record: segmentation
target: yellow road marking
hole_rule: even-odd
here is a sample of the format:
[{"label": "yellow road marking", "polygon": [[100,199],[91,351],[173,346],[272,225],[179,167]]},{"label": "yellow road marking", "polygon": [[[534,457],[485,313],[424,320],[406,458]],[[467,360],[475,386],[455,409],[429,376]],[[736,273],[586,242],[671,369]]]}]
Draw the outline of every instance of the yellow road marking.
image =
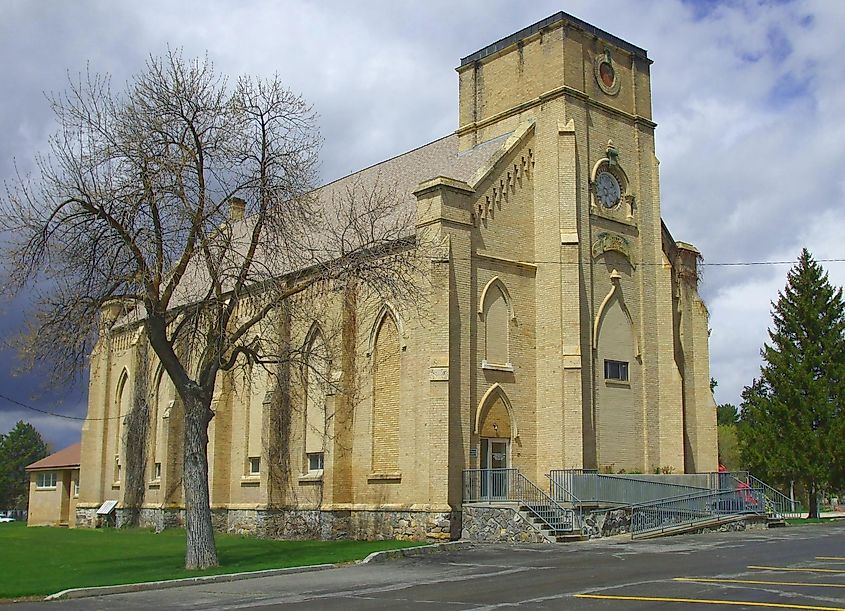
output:
[{"label": "yellow road marking", "polygon": [[750,569],[767,570],[786,571],[809,572],[839,573],[845,573],[845,569],[835,569],[813,568],[783,567],[762,566],[751,565],[746,568]]},{"label": "yellow road marking", "polygon": [[828,560],[841,561],[845,561],[845,557],[826,557],[822,556],[824,557],[817,557],[814,559],[819,560]]},{"label": "yellow road marking", "polygon": [[728,579],[712,578],[674,578],[675,581],[709,583],[736,583],[740,584],[769,585],[803,586],[808,587],[822,587],[845,588],[845,584],[808,583],[802,582],[783,582],[777,581],[755,580]]},{"label": "yellow road marking", "polygon": [[683,598],[655,597],[611,595],[587,594],[576,594],[575,598],[583,598],[609,600],[620,600],[648,602],[690,603],[711,604],[734,606],[761,607],[771,608],[796,609],[814,611],[845,611],[844,607],[830,607],[775,603],[732,600],[701,599]]}]

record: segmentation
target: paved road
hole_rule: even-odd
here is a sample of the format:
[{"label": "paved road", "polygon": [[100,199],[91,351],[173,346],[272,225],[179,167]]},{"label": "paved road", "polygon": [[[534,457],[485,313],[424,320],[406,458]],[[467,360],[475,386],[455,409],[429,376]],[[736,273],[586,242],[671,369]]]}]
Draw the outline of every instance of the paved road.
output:
[{"label": "paved road", "polygon": [[561,545],[529,546],[482,546],[430,556],[346,567],[317,572],[49,603],[15,605],[15,610],[36,608],[60,611],[83,609],[319,609],[353,611],[364,609],[401,609],[405,611],[443,609],[601,609],[627,611],[650,609],[744,609],[777,608],[813,610],[845,610],[845,521],[834,525],[815,525],[742,533],[718,533],[675,537],[643,542],[619,539]]}]

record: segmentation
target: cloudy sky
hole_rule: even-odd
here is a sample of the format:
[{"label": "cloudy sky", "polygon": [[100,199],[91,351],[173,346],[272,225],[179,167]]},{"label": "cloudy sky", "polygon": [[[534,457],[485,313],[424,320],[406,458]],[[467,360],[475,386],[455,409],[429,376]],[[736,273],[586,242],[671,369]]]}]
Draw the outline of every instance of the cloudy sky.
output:
[{"label": "cloudy sky", "polygon": [[[224,74],[276,74],[315,105],[323,137],[322,178],[327,181],[445,135],[457,128],[457,67],[459,58],[562,9],[647,50],[652,60],[652,90],[662,182],[662,214],[674,237],[698,245],[708,263],[791,261],[805,245],[818,259],[845,259],[844,179],[839,173],[845,165],[845,69],[837,63],[845,54],[845,2],[837,0],[747,1],[664,0],[400,1],[166,1],[126,2],[1,0],[0,11],[0,178],[10,178],[14,165],[25,172],[55,126],[43,93],[63,89],[67,73],[79,73],[89,64],[95,71],[110,72],[118,85],[140,70],[147,55],[162,53],[168,45],[183,48],[187,56],[207,53]],[[740,391],[759,372],[759,352],[770,321],[770,303],[785,283],[786,265],[722,266],[705,267],[702,290],[711,311],[711,372],[718,381],[717,402],[739,402]],[[44,409],[78,417],[84,416],[85,391],[82,385],[51,393],[36,393],[38,375],[13,376],[14,354],[0,352],[0,394]],[[0,433],[22,417],[34,423],[57,449],[77,440],[81,421],[37,415],[0,398]],[[5,334],[19,325],[22,303],[2,305],[0,332]],[[845,263],[824,263],[834,283],[845,284]]]}]

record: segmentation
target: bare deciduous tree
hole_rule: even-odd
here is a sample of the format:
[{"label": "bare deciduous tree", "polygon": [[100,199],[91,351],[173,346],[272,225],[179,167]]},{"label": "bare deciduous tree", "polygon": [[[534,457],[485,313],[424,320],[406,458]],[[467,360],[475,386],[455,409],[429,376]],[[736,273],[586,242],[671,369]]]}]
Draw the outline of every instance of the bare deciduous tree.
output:
[{"label": "bare deciduous tree", "polygon": [[40,291],[30,327],[24,337],[24,350],[33,362],[49,360],[61,376],[78,371],[97,336],[97,316],[105,304],[121,303],[120,325],[141,325],[151,346],[174,385],[185,409],[183,480],[187,531],[187,568],[204,568],[218,564],[209,503],[207,443],[213,392],[218,373],[244,361],[266,363],[279,358],[257,330],[282,303],[310,291],[337,291],[355,281],[377,295],[396,294],[411,290],[414,262],[412,217],[401,214],[391,190],[355,183],[332,198],[330,206],[314,194],[319,137],[311,107],[274,80],[240,79],[230,85],[207,60],[188,61],[174,51],[148,61],[144,70],[119,92],[113,91],[108,78],[90,73],[70,82],[65,92],[50,99],[59,127],[33,178],[21,176],[6,188],[0,221],[7,236],[5,258],[8,289],[14,294],[35,285]]}]

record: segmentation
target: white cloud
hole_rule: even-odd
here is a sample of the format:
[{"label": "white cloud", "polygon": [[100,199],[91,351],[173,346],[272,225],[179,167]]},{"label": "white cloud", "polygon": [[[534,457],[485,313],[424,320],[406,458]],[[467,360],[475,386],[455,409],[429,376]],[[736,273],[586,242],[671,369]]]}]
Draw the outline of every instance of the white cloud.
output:
[{"label": "white cloud", "polygon": [[[40,92],[62,88],[65,69],[80,71],[89,59],[96,70],[112,71],[118,84],[140,68],[147,53],[159,54],[167,43],[194,55],[207,51],[224,73],[269,75],[275,72],[316,106],[324,136],[323,175],[328,180],[450,133],[457,125],[457,79],[453,70],[460,57],[561,9],[559,3],[544,0],[530,3],[499,0],[408,2],[211,2],[207,1],[126,3],[89,2],[0,3],[0,76],[6,85],[0,103],[0,128],[8,137],[0,141],[0,175],[9,176],[13,154],[25,165],[50,130],[50,116]],[[845,91],[845,70],[838,60],[845,55],[845,2],[798,0],[790,2],[729,2],[705,5],[677,0],[583,0],[566,3],[566,11],[647,49],[652,60],[653,101],[661,166],[663,215],[676,238],[699,245],[708,262],[793,259],[804,244],[820,258],[845,256],[840,239],[845,182],[840,178],[845,156],[845,123],[840,118]],[[759,350],[769,322],[769,302],[785,282],[786,267],[707,268],[702,289],[712,312],[712,361],[721,401],[737,402],[742,385],[749,384],[759,365]],[[830,264],[831,280],[845,283],[845,264]]]}]

